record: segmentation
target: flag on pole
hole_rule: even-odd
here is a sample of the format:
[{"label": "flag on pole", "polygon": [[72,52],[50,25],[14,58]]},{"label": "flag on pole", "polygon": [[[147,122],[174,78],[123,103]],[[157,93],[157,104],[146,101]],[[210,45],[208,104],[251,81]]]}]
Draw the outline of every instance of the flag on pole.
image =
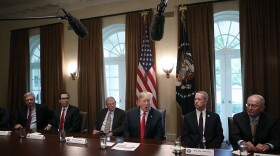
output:
[{"label": "flag on pole", "polygon": [[185,19],[184,8],[180,11],[182,12],[180,24],[180,34],[179,32],[180,38],[179,43],[177,60],[176,77],[176,100],[182,109],[182,114],[184,115],[194,110],[195,110],[194,102],[195,90],[194,66],[191,50],[189,43],[186,24],[185,23]]},{"label": "flag on pole", "polygon": [[145,91],[147,91],[153,94],[153,98],[151,104],[152,107],[157,108],[156,80],[156,66],[155,66],[151,50],[150,46],[150,42],[148,33],[147,29],[147,25],[145,23],[144,33],[144,37],[142,43],[140,55],[140,58],[137,73],[137,77],[136,92],[137,98],[138,100],[139,93]]}]

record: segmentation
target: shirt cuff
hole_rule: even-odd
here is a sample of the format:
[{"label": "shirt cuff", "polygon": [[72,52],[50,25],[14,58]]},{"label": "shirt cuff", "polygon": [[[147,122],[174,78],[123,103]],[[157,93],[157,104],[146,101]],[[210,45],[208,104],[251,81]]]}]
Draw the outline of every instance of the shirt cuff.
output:
[{"label": "shirt cuff", "polygon": [[240,146],[243,141],[244,143],[244,140],[240,140],[237,142],[239,146]]},{"label": "shirt cuff", "polygon": [[267,143],[265,144],[269,146],[269,150],[274,149],[274,147],[271,143]]}]

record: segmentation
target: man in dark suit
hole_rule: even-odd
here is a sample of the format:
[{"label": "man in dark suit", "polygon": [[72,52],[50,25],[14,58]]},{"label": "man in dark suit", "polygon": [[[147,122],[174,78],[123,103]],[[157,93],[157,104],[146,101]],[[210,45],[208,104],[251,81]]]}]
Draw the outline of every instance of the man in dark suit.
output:
[{"label": "man in dark suit", "polygon": [[263,152],[267,151],[271,149],[278,149],[280,140],[279,136],[280,132],[279,131],[279,127],[277,119],[268,114],[263,111],[265,107],[265,102],[264,98],[260,95],[255,94],[248,97],[246,107],[247,112],[243,112],[233,115],[233,123],[232,134],[231,138],[234,146],[243,144],[247,146],[250,151],[259,152]]},{"label": "man in dark suit", "polygon": [[55,131],[56,130],[60,131],[64,130],[67,132],[79,132],[80,130],[81,118],[79,108],[76,107],[69,104],[70,95],[66,92],[62,92],[59,96],[59,100],[60,106],[57,108],[56,109],[54,115],[54,119],[52,125]]},{"label": "man in dark suit", "polygon": [[38,130],[46,129],[47,125],[51,122],[52,117],[52,113],[48,108],[48,107],[42,104],[39,104],[35,103],[35,96],[33,93],[29,92],[27,92],[24,96],[25,104],[22,108],[18,110],[16,126],[15,124],[14,128],[17,129],[22,128],[24,127],[28,129],[34,129],[32,130],[40,129]]},{"label": "man in dark suit", "polygon": [[[114,98],[112,97],[108,97],[105,101],[107,108],[101,110],[101,111],[93,127],[93,134],[104,134],[108,136],[122,136],[124,132],[125,128],[125,111],[122,110],[118,108],[116,108],[116,102]],[[110,118],[110,119],[108,118],[109,116]],[[108,123],[109,125],[109,126],[107,125]]]},{"label": "man in dark suit", "polygon": [[210,146],[216,146],[222,143],[224,138],[223,133],[223,131],[219,115],[208,110],[206,110],[206,106],[208,101],[208,94],[204,91],[198,91],[195,95],[195,106],[196,110],[185,115],[184,118],[184,123],[182,135],[182,141],[186,142],[189,148],[190,147],[195,147],[204,148]]},{"label": "man in dark suit", "polygon": [[142,92],[139,94],[138,103],[139,107],[130,109],[127,113],[126,119],[126,127],[125,136],[128,137],[138,138],[145,139],[163,139],[164,133],[163,123],[162,114],[157,110],[151,107],[152,94],[148,92]]},{"label": "man in dark suit", "polygon": [[0,107],[0,128],[10,128],[9,119],[9,114],[8,110]]}]

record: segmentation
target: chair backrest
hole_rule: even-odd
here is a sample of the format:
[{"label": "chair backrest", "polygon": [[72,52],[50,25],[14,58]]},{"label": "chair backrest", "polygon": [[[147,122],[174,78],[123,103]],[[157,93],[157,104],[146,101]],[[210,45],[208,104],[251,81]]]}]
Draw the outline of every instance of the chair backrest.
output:
[{"label": "chair backrest", "polygon": [[85,132],[87,132],[88,127],[87,129],[88,112],[86,112],[80,111],[81,121],[80,129],[82,133]]},{"label": "chair backrest", "polygon": [[228,138],[229,136],[228,140],[230,144],[232,142],[231,139],[232,133],[233,121],[233,117],[228,117],[228,135],[229,133]]},{"label": "chair backrest", "polygon": [[162,119],[164,131],[164,138],[162,139],[166,139],[166,110],[159,110],[157,111],[161,112],[162,116]]}]

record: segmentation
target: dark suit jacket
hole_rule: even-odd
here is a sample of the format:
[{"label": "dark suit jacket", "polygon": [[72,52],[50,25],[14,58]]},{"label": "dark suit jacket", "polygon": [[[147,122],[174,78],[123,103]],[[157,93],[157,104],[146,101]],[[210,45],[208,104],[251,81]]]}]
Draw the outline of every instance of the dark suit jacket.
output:
[{"label": "dark suit jacket", "polygon": [[9,120],[9,113],[7,109],[1,108],[0,109],[0,128],[9,128],[10,127]]},{"label": "dark suit jacket", "polygon": [[233,122],[232,135],[231,137],[233,145],[237,145],[239,140],[249,141],[256,145],[259,143],[263,144],[268,143],[272,144],[275,148],[279,148],[279,140],[280,142],[279,133],[279,127],[277,119],[274,118],[268,114],[264,112],[261,113],[259,117],[256,133],[255,141],[253,143],[252,138],[252,136],[250,122],[249,115],[245,112],[240,112],[242,113],[235,114],[233,117]]},{"label": "dark suit jacket", "polygon": [[[113,121],[112,126],[112,132],[114,136],[122,136],[125,130],[125,118],[126,114],[125,111],[122,110],[118,108],[115,108]],[[108,110],[108,108],[104,108],[106,109],[102,109],[93,127],[94,131],[95,129],[99,131],[100,131],[105,118]]]},{"label": "dark suit jacket", "polygon": [[[64,130],[70,132],[79,132],[80,130],[81,118],[79,108],[75,107],[76,106],[69,105],[65,118],[64,125]],[[60,119],[61,111],[62,107],[57,107],[55,111],[53,123],[52,125],[53,125],[54,130],[58,130],[59,129]]]},{"label": "dark suit jacket", "polygon": [[[206,142],[205,141],[206,146],[209,145],[216,145],[222,143],[224,138],[223,133],[223,131],[219,115],[210,111],[206,110],[206,117],[204,135]],[[196,111],[193,111],[188,114],[184,116],[184,122],[182,138],[181,139],[187,143],[189,147],[198,147],[200,140],[199,128],[198,125]]]},{"label": "dark suit jacket", "polygon": [[[148,139],[162,139],[164,135],[164,130],[163,125],[162,114],[158,111],[153,108],[151,108],[148,115],[145,128],[145,138]],[[133,108],[131,109],[127,112],[126,121],[126,127],[125,136],[127,137],[140,138],[140,108],[138,107],[137,108]]]},{"label": "dark suit jacket", "polygon": [[[48,107],[42,104],[35,104],[36,110],[36,117],[37,129],[44,129],[50,122],[51,124],[52,115],[53,115],[51,111],[48,108]],[[21,124],[24,128],[26,126],[27,118],[27,111],[28,109],[26,105],[25,106],[21,108],[18,112],[17,119],[17,124]]]}]

